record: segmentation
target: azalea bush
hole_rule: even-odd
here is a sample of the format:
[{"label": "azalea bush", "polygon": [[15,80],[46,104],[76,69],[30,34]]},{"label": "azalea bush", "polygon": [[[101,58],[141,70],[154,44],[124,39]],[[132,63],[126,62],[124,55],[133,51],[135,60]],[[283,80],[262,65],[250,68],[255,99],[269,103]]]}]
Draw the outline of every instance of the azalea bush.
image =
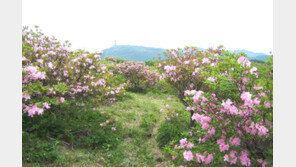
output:
[{"label": "azalea bush", "polygon": [[127,61],[126,62],[119,64],[116,65],[117,70],[116,70],[118,74],[123,75],[129,83],[129,85],[128,85],[131,90],[144,90],[145,88],[149,88],[155,86],[159,82],[160,78],[160,77],[157,71],[155,70],[151,70],[150,67],[141,62]]},{"label": "azalea bush", "polygon": [[[39,162],[37,155],[33,154],[28,146],[33,144],[29,142],[39,141],[40,149],[46,149],[50,150],[48,155],[44,154],[41,158],[52,161],[56,158],[57,146],[56,142],[54,142],[54,147],[50,148],[52,141],[60,141],[62,141],[57,143],[80,147],[89,147],[93,148],[106,146],[111,147],[115,146],[120,141],[121,131],[121,124],[116,121],[119,119],[98,109],[101,105],[114,102],[124,96],[126,84],[118,80],[118,76],[112,73],[105,64],[101,63],[100,57],[101,53],[92,53],[82,50],[71,51],[69,42],[61,43],[53,37],[48,37],[41,32],[38,27],[34,30],[24,26],[22,40],[22,62],[23,66],[22,75],[22,96],[23,104],[22,110],[23,116],[22,120],[23,134],[26,134],[26,140],[23,153],[23,157],[29,157],[28,162]],[[38,145],[35,149],[39,149]]]},{"label": "azalea bush", "polygon": [[59,105],[67,101],[71,102],[72,99],[86,101],[90,101],[94,104],[99,104],[105,101],[113,101],[124,94],[124,88],[125,84],[120,84],[116,82],[116,76],[109,73],[105,66],[99,62],[101,53],[95,54],[80,50],[76,51],[72,51],[69,49],[70,45],[68,42],[62,44],[55,39],[54,37],[50,38],[44,35],[38,28],[34,31],[25,27],[23,31],[23,55],[22,59],[23,65],[23,78],[22,82],[23,100],[23,111],[32,117],[37,114],[38,116],[46,110]]},{"label": "azalea bush", "polygon": [[[217,56],[221,53],[222,46],[215,50],[211,49],[205,51],[201,51],[194,47],[186,47],[183,49],[176,49],[168,50],[163,54],[168,58],[161,62],[158,66],[159,70],[162,71],[162,76],[166,81],[175,91],[181,102],[187,107],[191,104],[184,100],[185,98],[184,92],[187,90],[198,90],[202,88],[205,82],[208,78],[202,75],[201,74],[201,69],[210,67],[215,66],[218,60]],[[194,122],[192,120],[189,126],[193,126]],[[193,114],[193,110],[190,110],[191,114]],[[213,54],[215,56],[209,56]]]},{"label": "azalea bush", "polygon": [[[256,67],[254,67],[244,54],[237,54],[222,50],[215,53],[211,51],[206,53],[207,59],[211,60],[207,64],[214,60],[214,64],[205,66],[198,63],[195,68],[199,69],[190,75],[192,71],[184,72],[183,73],[178,70],[188,69],[184,66],[174,66],[177,68],[166,67],[173,77],[169,78],[176,84],[179,80],[181,84],[183,78],[194,78],[196,74],[202,82],[198,87],[187,88],[184,92],[184,101],[187,106],[187,110],[192,111],[191,119],[196,124],[190,128],[190,132],[182,137],[182,139],[166,147],[166,151],[171,155],[175,163],[189,166],[204,165],[217,166],[224,165],[253,166],[268,166],[272,165],[273,126],[272,122],[273,118],[272,99],[272,60],[267,61],[268,71],[266,76],[261,76]],[[177,78],[182,73],[183,77]],[[185,54],[180,56],[186,57]],[[206,59],[202,56],[201,59]],[[194,64],[191,69],[194,69]]]},{"label": "azalea bush", "polygon": [[111,62],[116,63],[116,64],[125,62],[127,60],[120,58],[106,56],[104,59],[109,62]]}]

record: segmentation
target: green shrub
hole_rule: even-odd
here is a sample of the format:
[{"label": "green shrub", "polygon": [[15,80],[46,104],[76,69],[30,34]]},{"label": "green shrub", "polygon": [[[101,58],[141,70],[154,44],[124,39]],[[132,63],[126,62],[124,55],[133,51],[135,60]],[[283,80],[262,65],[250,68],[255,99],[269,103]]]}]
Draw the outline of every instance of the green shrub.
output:
[{"label": "green shrub", "polygon": [[38,163],[42,162],[43,163],[51,163],[55,161],[60,158],[60,155],[58,153],[58,148],[59,142],[55,140],[56,141],[47,141],[41,140],[30,134],[26,132],[23,132],[22,139],[22,158],[23,162]]},{"label": "green shrub", "polygon": [[158,60],[147,60],[149,61],[145,61],[145,64],[149,66],[154,66],[158,65],[160,61]]},{"label": "green shrub", "polygon": [[120,58],[113,57],[107,56],[106,55],[105,60],[108,62],[118,63],[122,63],[126,61],[127,61],[127,60]]},{"label": "green shrub", "polygon": [[[47,112],[42,115],[38,115],[33,118],[35,119],[25,116],[23,118],[23,130],[40,138],[44,140],[51,138],[61,140],[68,143],[73,146],[80,147],[90,147],[94,148],[101,147],[107,145],[111,147],[116,146],[121,137],[121,126],[110,114],[101,112],[88,107],[87,104],[84,107],[72,105],[69,105],[62,108],[57,109],[54,111]],[[112,130],[115,126],[116,130]],[[105,124],[102,126],[99,124]]]},{"label": "green shrub", "polygon": [[149,92],[153,92],[152,93],[157,95],[168,94],[174,94],[175,90],[171,87],[169,83],[164,80],[160,80],[156,86],[146,89],[148,93]]},{"label": "green shrub", "polygon": [[169,143],[173,140],[179,140],[182,133],[186,132],[188,128],[188,122],[185,121],[189,119],[188,118],[184,118],[181,116],[178,117],[171,117],[169,121],[165,120],[161,125],[158,130],[157,141],[159,146],[162,147],[163,147]]}]

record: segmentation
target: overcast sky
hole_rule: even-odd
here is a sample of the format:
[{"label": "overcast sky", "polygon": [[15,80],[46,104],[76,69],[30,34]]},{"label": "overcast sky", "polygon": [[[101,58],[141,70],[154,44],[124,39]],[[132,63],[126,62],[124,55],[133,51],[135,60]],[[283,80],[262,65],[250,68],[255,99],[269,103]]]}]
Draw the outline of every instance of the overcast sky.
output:
[{"label": "overcast sky", "polygon": [[172,0],[67,0],[22,0],[22,18],[23,26],[29,26],[38,25],[46,35],[53,35],[62,41],[67,40],[71,42],[74,49],[80,48],[90,51],[97,51],[111,47],[116,39],[118,45],[137,45],[164,48],[175,48],[187,46],[195,46],[205,48],[217,46],[221,44],[230,50],[239,49],[245,49],[256,52],[268,53],[273,50],[273,0],[180,0],[176,1]]}]

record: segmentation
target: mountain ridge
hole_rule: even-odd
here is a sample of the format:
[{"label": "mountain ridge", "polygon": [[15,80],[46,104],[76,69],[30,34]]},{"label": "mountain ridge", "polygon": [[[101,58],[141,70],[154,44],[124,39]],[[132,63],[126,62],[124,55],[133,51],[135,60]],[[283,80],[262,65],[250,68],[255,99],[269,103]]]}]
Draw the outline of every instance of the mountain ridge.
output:
[{"label": "mountain ridge", "polygon": [[[120,58],[132,61],[142,61],[155,60],[160,56],[162,60],[164,57],[163,52],[167,49],[162,48],[150,47],[131,45],[116,45],[118,46],[113,46],[109,48],[104,49],[101,58],[105,58],[107,56],[118,58]],[[269,55],[263,53],[253,52],[248,50],[242,49],[238,50],[230,51],[232,50],[229,51],[237,53],[243,52],[247,54],[249,59],[254,60],[261,60],[265,61],[268,57]],[[197,47],[200,50],[205,50],[205,49]]]}]

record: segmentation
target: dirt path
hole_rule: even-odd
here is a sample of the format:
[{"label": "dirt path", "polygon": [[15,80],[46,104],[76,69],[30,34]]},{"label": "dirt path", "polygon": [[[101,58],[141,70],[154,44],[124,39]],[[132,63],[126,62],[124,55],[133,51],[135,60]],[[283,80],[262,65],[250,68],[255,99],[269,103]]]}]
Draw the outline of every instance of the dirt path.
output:
[{"label": "dirt path", "polygon": [[[165,113],[160,112],[160,108],[165,108],[165,99],[161,99],[138,94],[133,94],[137,102],[134,103],[138,110],[133,111],[133,108],[125,113],[133,115],[132,119],[127,119],[124,125],[127,131],[127,137],[124,144],[125,150],[126,158],[123,162],[132,162],[130,165],[132,164],[136,166],[154,166],[161,167],[168,166],[169,162],[162,153],[161,149],[158,147],[156,139],[157,137],[157,130],[165,117]],[[128,164],[123,164],[121,165],[125,166]],[[131,131],[134,133],[129,133]]]},{"label": "dirt path", "polygon": [[[166,158],[162,153],[161,149],[158,147],[156,139],[157,137],[157,131],[159,127],[164,120],[166,115],[167,110],[165,109],[167,102],[167,96],[159,96],[143,94],[135,93],[130,93],[131,99],[116,103],[108,108],[102,108],[107,111],[112,109],[113,113],[112,114],[118,115],[122,119],[125,139],[120,145],[119,148],[120,150],[124,150],[125,156],[120,166],[154,166],[161,167],[168,166],[169,162]],[[164,112],[160,112],[160,109],[164,109]]]},{"label": "dirt path", "polygon": [[[119,120],[122,124],[122,131],[123,139],[116,148],[108,149],[93,150],[85,149],[69,150],[65,148],[62,151],[69,163],[78,162],[77,166],[94,166],[139,167],[165,167],[169,165],[170,161],[162,152],[162,151],[158,146],[156,141],[158,133],[157,131],[161,124],[165,119],[168,110],[165,109],[167,104],[176,109],[183,105],[176,98],[170,101],[166,101],[169,95],[162,94],[160,95],[150,94],[132,93],[128,92],[129,96],[127,99],[117,102],[113,104],[100,107],[100,111],[108,112],[114,116],[119,118]],[[165,111],[161,113],[160,108]]]}]

